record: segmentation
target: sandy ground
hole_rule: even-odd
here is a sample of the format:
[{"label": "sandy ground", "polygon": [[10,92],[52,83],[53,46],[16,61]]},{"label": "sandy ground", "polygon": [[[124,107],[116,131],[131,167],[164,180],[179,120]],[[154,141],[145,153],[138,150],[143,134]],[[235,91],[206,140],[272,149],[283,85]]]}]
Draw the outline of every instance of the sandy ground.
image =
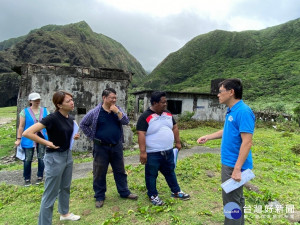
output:
[{"label": "sandy ground", "polygon": [[[18,170],[14,171],[0,171],[0,183],[4,182],[8,184],[18,185],[22,185],[24,184],[23,175],[23,170]],[[86,177],[92,173],[92,162],[88,162],[86,163],[74,164],[73,169],[73,171],[72,180]],[[216,148],[217,149],[213,149],[205,147],[198,146],[190,149],[184,149],[179,152],[178,159],[179,160],[192,155],[195,153],[220,153],[220,149]],[[137,155],[133,156],[125,157],[125,164],[128,165],[128,164],[137,165],[141,162],[139,162],[139,157],[140,156]],[[37,168],[33,168],[32,171],[32,182],[35,182],[36,178]]]}]

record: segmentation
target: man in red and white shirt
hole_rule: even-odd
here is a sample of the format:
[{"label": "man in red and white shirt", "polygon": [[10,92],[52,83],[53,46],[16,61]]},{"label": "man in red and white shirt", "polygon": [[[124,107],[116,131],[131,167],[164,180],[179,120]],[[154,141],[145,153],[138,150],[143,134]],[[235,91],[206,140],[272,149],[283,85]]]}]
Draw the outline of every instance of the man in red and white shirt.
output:
[{"label": "man in red and white shirt", "polygon": [[148,191],[147,193],[152,204],[157,205],[163,205],[163,201],[158,196],[158,192],[156,188],[156,181],[159,171],[163,174],[172,192],[171,196],[177,198],[184,200],[188,200],[190,196],[182,191],[179,187],[174,169],[175,169],[174,156],[173,151],[174,141],[175,139],[175,147],[180,151],[181,146],[178,127],[171,113],[166,110],[167,106],[166,92],[154,92],[151,96],[151,105],[140,117],[137,123],[138,140],[140,151],[140,162],[145,165],[145,174],[146,186]]}]

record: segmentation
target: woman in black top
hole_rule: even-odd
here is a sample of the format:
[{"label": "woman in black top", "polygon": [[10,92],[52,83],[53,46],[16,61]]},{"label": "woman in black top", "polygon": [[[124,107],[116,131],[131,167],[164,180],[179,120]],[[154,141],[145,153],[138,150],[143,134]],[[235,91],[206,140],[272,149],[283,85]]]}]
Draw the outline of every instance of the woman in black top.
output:
[{"label": "woman in black top", "polygon": [[[57,197],[58,197],[58,210],[61,215],[59,220],[70,220],[74,221],[80,219],[80,217],[69,212],[69,207],[70,189],[72,177],[72,171],[73,165],[72,154],[70,150],[70,144],[73,132],[74,120],[69,114],[74,108],[74,104],[72,95],[64,91],[58,91],[53,96],[53,102],[56,108],[55,112],[42,119],[43,120],[24,131],[23,136],[28,138],[36,142],[47,146],[44,159],[45,167],[45,188],[42,199],[39,217],[39,225],[53,224],[52,223],[53,206]],[[49,139],[48,141],[39,137],[36,133],[46,127]],[[79,138],[79,134],[75,134],[74,138],[75,140]]]}]

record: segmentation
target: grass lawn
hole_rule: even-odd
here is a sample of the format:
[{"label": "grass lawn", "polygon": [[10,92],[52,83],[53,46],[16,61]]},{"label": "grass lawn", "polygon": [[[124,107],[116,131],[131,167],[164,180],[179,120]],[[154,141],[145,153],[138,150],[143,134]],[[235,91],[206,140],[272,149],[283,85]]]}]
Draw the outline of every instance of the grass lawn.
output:
[{"label": "grass lawn", "polygon": [[[162,175],[158,177],[157,187],[161,198],[166,202],[165,206],[152,206],[147,198],[144,177],[144,165],[134,166],[130,165],[126,166],[129,187],[131,191],[139,195],[139,199],[135,201],[122,199],[118,195],[111,170],[109,170],[107,177],[107,185],[106,200],[103,208],[95,209],[92,185],[92,174],[85,178],[72,181],[71,193],[70,210],[74,213],[81,215],[81,220],[76,222],[60,222],[56,202],[53,213],[53,224],[160,224],[223,224],[223,209],[221,196],[220,177],[221,166],[219,154],[205,154],[197,154],[179,161],[176,170],[178,180],[182,190],[191,195],[191,199],[187,201],[175,200],[171,198],[169,189]],[[260,193],[244,189],[247,209],[246,218],[246,224],[277,224],[292,224],[285,218],[286,211],[292,207],[296,211],[300,211],[300,158],[291,149],[300,143],[300,136],[299,131],[292,132],[271,128],[262,127],[255,130],[253,151],[254,171],[256,177],[250,182],[260,189]],[[43,191],[43,186],[34,186],[28,187],[0,184],[1,193],[0,198],[0,224],[36,224],[38,216],[41,198]],[[192,146],[200,135],[219,130],[208,126],[204,126],[180,131],[181,136],[184,141]],[[220,147],[220,139],[206,143],[206,147]],[[268,202],[278,200],[281,206],[271,208],[267,206]],[[12,136],[10,142],[14,142],[15,135],[7,131],[6,136]],[[0,127],[1,136],[4,127],[13,126],[8,124]],[[206,176],[208,172],[214,175],[213,177]],[[3,147],[1,138],[1,152]],[[10,143],[7,148],[12,148]],[[261,207],[262,211],[258,212]]]},{"label": "grass lawn", "polygon": [[14,151],[14,144],[16,136],[16,115],[17,109],[14,105],[14,107],[8,107],[0,108],[0,157],[2,157],[8,155],[12,152]]}]

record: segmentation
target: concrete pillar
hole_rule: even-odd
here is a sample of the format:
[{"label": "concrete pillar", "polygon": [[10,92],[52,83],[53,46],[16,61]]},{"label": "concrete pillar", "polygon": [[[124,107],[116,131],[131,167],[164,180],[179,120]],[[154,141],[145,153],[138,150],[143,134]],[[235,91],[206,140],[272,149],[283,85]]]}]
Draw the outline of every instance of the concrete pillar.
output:
[{"label": "concrete pillar", "polygon": [[150,101],[146,95],[144,97],[144,111],[146,111],[148,109]]}]

